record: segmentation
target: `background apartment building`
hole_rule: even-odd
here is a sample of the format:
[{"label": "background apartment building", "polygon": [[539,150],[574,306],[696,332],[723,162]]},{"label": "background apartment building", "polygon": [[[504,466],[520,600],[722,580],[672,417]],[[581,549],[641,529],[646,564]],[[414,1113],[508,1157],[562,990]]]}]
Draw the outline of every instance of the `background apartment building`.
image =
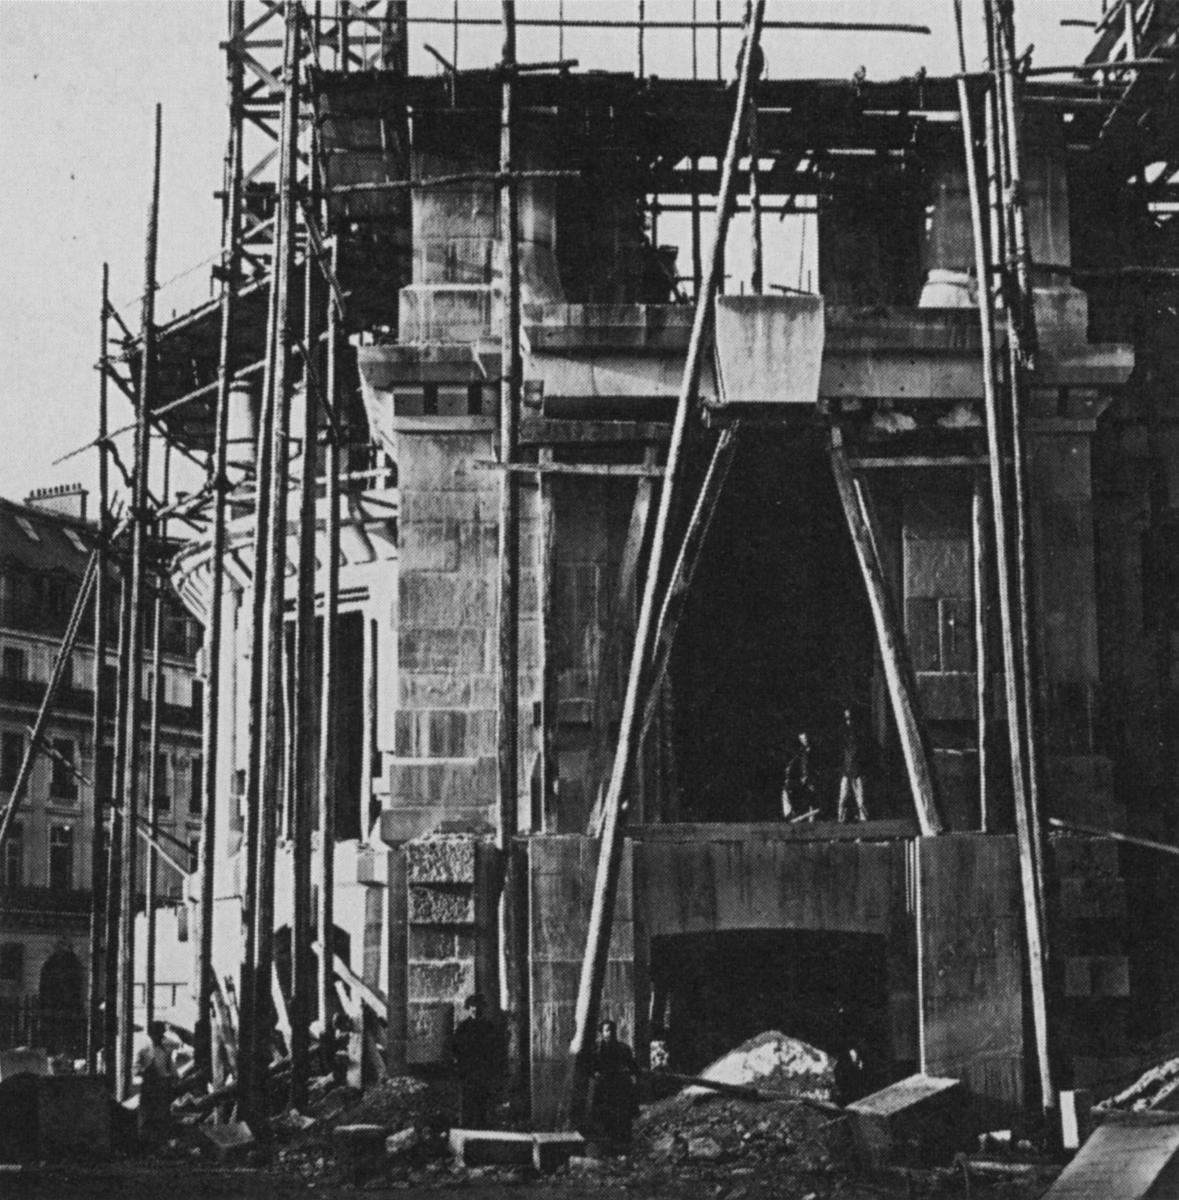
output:
[{"label": "background apartment building", "polygon": [[[92,733],[94,663],[92,614],[85,619],[47,724],[46,746],[33,765],[16,823],[0,857],[0,1046],[29,1042],[78,1049],[83,1041],[91,898],[91,858],[95,824],[95,782],[101,796],[111,795],[114,695],[117,673],[118,603],[109,606],[108,650],[101,686],[112,694],[106,736],[96,754]],[[69,486],[35,491],[23,505],[0,499],[0,803],[10,802],[30,735],[94,542],[97,526],[86,517],[86,492]],[[186,867],[199,834],[202,694],[195,661],[201,628],[169,594],[164,598],[161,634],[163,686],[155,803],[159,840],[172,859]],[[181,902],[182,876],[161,857],[157,888],[159,903],[171,909]],[[182,981],[165,968],[156,980],[157,1005],[170,1006]],[[139,687],[145,723],[148,717],[153,680],[150,656]],[[162,921],[166,942],[183,928],[183,921]]]}]

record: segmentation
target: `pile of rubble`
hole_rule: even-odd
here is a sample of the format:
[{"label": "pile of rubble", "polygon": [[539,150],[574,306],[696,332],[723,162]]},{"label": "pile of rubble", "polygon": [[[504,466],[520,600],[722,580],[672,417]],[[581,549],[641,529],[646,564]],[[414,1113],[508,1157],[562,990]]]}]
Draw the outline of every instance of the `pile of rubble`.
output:
[{"label": "pile of rubble", "polygon": [[1142,1074],[1133,1084],[1098,1105],[1099,1110],[1179,1112],[1179,1056],[1163,1062]]},{"label": "pile of rubble", "polygon": [[[776,1031],[767,1031],[745,1042],[701,1072],[700,1078],[728,1087],[725,1094],[694,1084],[645,1108],[636,1128],[636,1154],[647,1161],[668,1165],[737,1163],[761,1165],[787,1165],[794,1172],[821,1173],[833,1170],[833,1162],[847,1153],[847,1135],[844,1121],[830,1102],[835,1088],[834,1060],[821,1050]],[[738,1089],[749,1092],[748,1097],[736,1093]]]}]

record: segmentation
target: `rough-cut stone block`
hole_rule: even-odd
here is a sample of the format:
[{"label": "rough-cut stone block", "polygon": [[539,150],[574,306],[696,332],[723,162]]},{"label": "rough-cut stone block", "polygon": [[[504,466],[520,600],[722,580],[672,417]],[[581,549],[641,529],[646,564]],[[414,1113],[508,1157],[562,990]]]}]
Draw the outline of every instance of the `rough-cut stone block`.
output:
[{"label": "rough-cut stone block", "polygon": [[1099,997],[1116,998],[1127,997],[1131,994],[1128,959],[1124,956],[1092,956],[1091,961],[1092,995]]},{"label": "rough-cut stone block", "polygon": [[472,924],[475,918],[474,892],[468,887],[445,887],[437,885],[410,885],[409,890],[409,918],[411,922],[422,924],[451,925]]},{"label": "rough-cut stone block", "polygon": [[1091,960],[1086,956],[1076,956],[1065,960],[1064,967],[1064,996],[1073,998],[1089,997],[1092,993]]},{"label": "rough-cut stone block", "polygon": [[411,883],[437,883],[464,884],[473,883],[475,876],[475,841],[472,837],[456,836],[429,836],[410,843],[406,846],[407,876]]},{"label": "rough-cut stone block", "polygon": [[495,618],[495,594],[487,579],[464,572],[442,575],[432,573],[402,572],[400,578],[400,617],[407,625],[423,629],[451,629],[487,625]]},{"label": "rough-cut stone block", "polygon": [[438,760],[393,760],[389,765],[389,790],[393,805],[434,806],[441,810],[478,807],[492,802],[495,795],[495,759],[489,756],[476,759]]},{"label": "rough-cut stone block", "polygon": [[332,1131],[332,1148],[338,1164],[356,1183],[379,1170],[384,1165],[386,1129],[382,1126],[370,1124],[338,1125]]},{"label": "rough-cut stone block", "polygon": [[399,528],[399,578],[404,579],[409,572],[455,572],[459,565],[459,549],[457,533],[457,520],[431,520],[408,523],[402,519]]},{"label": "rough-cut stone block", "polygon": [[847,1106],[856,1152],[867,1167],[877,1169],[892,1163],[918,1163],[932,1160],[947,1161],[954,1151],[968,1147],[971,1133],[962,1085],[956,1080],[916,1074]]},{"label": "rough-cut stone block", "polygon": [[237,1121],[223,1125],[201,1125],[197,1127],[199,1134],[205,1142],[208,1150],[217,1162],[224,1163],[240,1160],[246,1156],[256,1143],[246,1122]]},{"label": "rough-cut stone block", "polygon": [[1123,879],[1106,877],[1067,877],[1060,880],[1059,906],[1062,919],[1071,920],[1121,917],[1126,914],[1126,885]]},{"label": "rough-cut stone block", "polygon": [[455,961],[445,962],[409,962],[409,994],[414,1001],[444,1001],[461,1004],[475,989],[474,961]]},{"label": "rough-cut stone block", "polygon": [[1074,875],[1090,877],[1099,876],[1117,877],[1120,869],[1118,843],[1110,839],[1059,835],[1050,838],[1049,844],[1057,872],[1062,879]]},{"label": "rough-cut stone block", "polygon": [[407,1008],[407,1062],[415,1065],[447,1062],[451,1061],[450,1044],[454,1026],[454,1008],[453,1004],[434,1001],[426,1002],[411,1001]]}]

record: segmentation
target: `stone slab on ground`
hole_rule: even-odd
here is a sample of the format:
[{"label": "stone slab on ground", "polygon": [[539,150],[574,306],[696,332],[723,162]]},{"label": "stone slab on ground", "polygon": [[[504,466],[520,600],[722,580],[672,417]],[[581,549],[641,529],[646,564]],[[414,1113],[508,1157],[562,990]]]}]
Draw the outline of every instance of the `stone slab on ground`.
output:
[{"label": "stone slab on ground", "polygon": [[1106,1121],[1091,1135],[1042,1200],[1171,1200],[1179,1195],[1179,1117],[1161,1121],[1158,1114],[1126,1114]]},{"label": "stone slab on ground", "polygon": [[241,1120],[221,1125],[201,1125],[197,1127],[200,1135],[218,1163],[229,1163],[243,1159],[255,1145],[255,1140],[247,1124]]},{"label": "stone slab on ground", "polygon": [[847,1106],[856,1152],[866,1167],[876,1170],[891,1164],[925,1163],[949,1158],[955,1150],[967,1148],[971,1130],[964,1089],[958,1080],[916,1074],[882,1089]]},{"label": "stone slab on ground", "polygon": [[584,1139],[578,1133],[550,1132],[518,1132],[494,1130],[472,1130],[452,1128],[449,1132],[449,1146],[457,1162],[466,1167],[497,1166],[533,1166],[538,1172],[549,1173],[584,1150]]}]

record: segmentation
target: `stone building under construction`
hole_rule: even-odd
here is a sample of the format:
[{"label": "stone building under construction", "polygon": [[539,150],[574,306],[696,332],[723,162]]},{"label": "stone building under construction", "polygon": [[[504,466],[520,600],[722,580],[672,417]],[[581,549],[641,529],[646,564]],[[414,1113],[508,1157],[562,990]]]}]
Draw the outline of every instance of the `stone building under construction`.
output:
[{"label": "stone building under construction", "polygon": [[[175,586],[208,631],[207,844],[190,896],[204,916],[201,998],[214,1003],[229,979],[261,1013],[277,981],[279,1026],[329,1017],[333,969],[315,975],[325,932],[390,1068],[446,1063],[456,1010],[478,990],[502,1013],[535,1122],[558,1117],[578,1014],[609,1012],[643,1059],[656,1036],[685,1073],[767,1027],[831,1048],[853,1036],[876,1083],[919,1070],[962,1078],[981,1108],[1008,1113],[1109,1074],[1132,1043],[1177,1024],[1175,957],[1156,953],[1179,922],[1168,844],[1176,842],[1176,391],[1175,4],[1121,2],[1096,30],[1090,62],[1040,73],[1016,55],[1001,11],[988,29],[993,71],[891,81],[776,78],[739,59],[737,81],[515,64],[511,35],[499,69],[411,74],[406,51],[415,5],[288,6],[259,25],[230,3],[231,130],[220,298],[158,328],[148,400],[172,439],[210,459],[215,501],[208,529],[176,558]],[[761,254],[761,226],[803,213],[818,236],[817,275],[808,281],[759,262],[743,295],[723,290],[725,256]],[[850,707],[869,747],[866,822],[835,821],[839,724]],[[815,819],[782,818],[782,776],[800,730],[814,740]],[[278,183],[243,170],[242,114],[276,128]],[[285,24],[284,68],[254,71],[263,33]],[[735,204],[749,238],[708,249]],[[688,240],[661,244],[674,220]]]}]

